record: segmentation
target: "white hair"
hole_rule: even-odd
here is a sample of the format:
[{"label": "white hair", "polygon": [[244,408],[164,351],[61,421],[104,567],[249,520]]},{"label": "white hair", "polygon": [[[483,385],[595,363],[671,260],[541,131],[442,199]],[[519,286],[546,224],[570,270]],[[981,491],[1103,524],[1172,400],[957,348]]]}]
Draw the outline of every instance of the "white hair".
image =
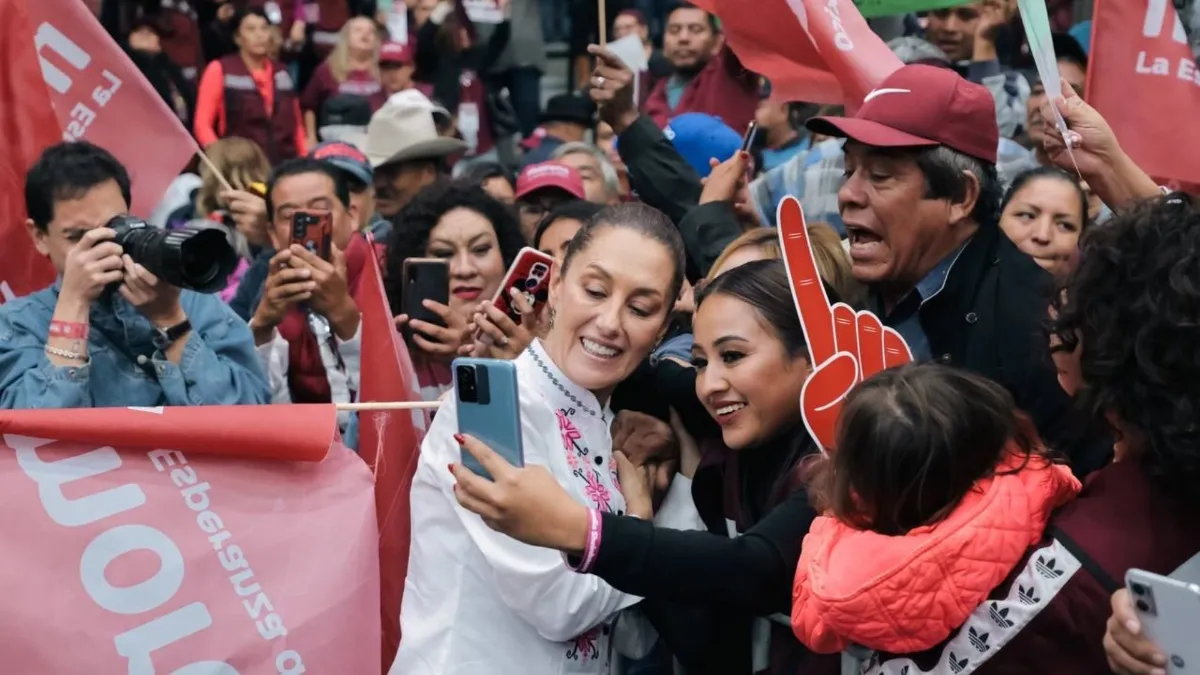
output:
[{"label": "white hair", "polygon": [[555,150],[552,157],[556,161],[573,154],[586,154],[596,159],[601,171],[607,197],[609,201],[616,200],[620,195],[620,178],[615,167],[603,151],[593,145],[583,142],[570,142],[562,145]]}]

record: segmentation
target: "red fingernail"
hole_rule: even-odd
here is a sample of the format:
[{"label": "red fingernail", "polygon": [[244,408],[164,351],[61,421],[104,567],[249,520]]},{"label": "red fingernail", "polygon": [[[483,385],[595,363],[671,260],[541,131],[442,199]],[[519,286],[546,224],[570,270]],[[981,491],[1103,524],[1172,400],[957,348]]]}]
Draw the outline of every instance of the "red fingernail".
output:
[{"label": "red fingernail", "polygon": [[465,437],[461,434],[457,433],[453,435],[456,442],[460,445],[465,444]]},{"label": "red fingernail", "polygon": [[452,464],[448,464],[448,470],[453,476],[454,470],[454,465]]}]

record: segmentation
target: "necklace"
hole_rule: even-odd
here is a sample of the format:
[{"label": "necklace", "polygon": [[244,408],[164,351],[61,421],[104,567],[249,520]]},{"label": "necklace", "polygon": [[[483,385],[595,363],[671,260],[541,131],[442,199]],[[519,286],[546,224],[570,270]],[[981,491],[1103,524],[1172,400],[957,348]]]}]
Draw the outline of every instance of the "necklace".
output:
[{"label": "necklace", "polygon": [[535,362],[547,378],[554,384],[557,389],[581,410],[586,413],[603,421],[607,421],[603,413],[598,413],[586,405],[562,384],[549,368],[542,360],[530,344],[525,350]]}]

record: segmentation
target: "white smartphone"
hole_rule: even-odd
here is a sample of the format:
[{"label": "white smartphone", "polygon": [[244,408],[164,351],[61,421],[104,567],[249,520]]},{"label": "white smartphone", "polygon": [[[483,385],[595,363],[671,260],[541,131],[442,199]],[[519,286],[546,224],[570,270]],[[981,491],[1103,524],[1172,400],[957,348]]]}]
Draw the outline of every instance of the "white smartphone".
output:
[{"label": "white smartphone", "polygon": [[1167,657],[1167,672],[1171,675],[1200,675],[1200,642],[1197,638],[1197,627],[1200,623],[1200,586],[1136,569],[1130,569],[1126,575],[1126,584],[1145,634]]}]

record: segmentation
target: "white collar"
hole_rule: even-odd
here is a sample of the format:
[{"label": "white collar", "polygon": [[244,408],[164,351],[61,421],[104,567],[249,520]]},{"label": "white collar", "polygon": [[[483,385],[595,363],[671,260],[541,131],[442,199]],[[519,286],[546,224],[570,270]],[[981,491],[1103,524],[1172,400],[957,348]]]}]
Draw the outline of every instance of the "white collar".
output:
[{"label": "white collar", "polygon": [[605,423],[613,417],[608,406],[601,406],[592,392],[577,385],[566,376],[548,354],[540,339],[535,339],[526,350],[523,356],[527,356],[537,378],[559,398],[566,400],[582,414],[594,417]]}]

